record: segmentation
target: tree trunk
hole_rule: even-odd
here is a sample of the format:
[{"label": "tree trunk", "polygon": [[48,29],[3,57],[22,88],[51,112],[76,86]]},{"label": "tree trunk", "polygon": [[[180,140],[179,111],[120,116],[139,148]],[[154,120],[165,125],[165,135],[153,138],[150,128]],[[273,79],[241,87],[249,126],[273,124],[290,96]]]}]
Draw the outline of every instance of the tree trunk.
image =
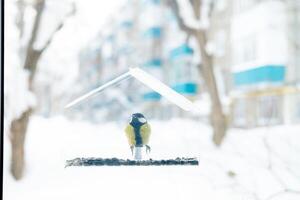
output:
[{"label": "tree trunk", "polygon": [[199,70],[206,84],[209,95],[212,103],[211,106],[211,117],[210,115],[211,124],[213,128],[213,140],[215,144],[219,146],[222,142],[226,133],[227,127],[226,117],[224,113],[223,112],[222,105],[220,99],[216,81],[213,69],[212,57],[208,54],[205,48],[207,43],[206,32],[204,31],[197,31],[195,35],[196,38],[200,49],[202,63],[201,67],[199,64]]},{"label": "tree trunk", "polygon": [[42,53],[41,51],[33,49],[34,48],[30,48],[27,50],[27,54],[25,59],[24,68],[30,71],[29,80],[29,88],[32,92],[33,90],[33,82],[37,68],[37,65]]},{"label": "tree trunk", "polygon": [[[11,135],[10,139],[11,139],[12,150],[11,161],[11,169],[10,169],[13,176],[16,180],[20,180],[22,177],[24,169],[25,161],[24,154],[25,156],[24,147],[27,129],[29,121],[29,119],[33,111],[33,108],[29,108],[18,118],[13,120],[11,124],[10,131]],[[25,62],[25,69],[29,70],[31,73],[30,72],[29,83],[29,90],[33,92],[33,83],[34,77],[39,59],[42,53],[31,48],[28,50]]]},{"label": "tree trunk", "polygon": [[[211,106],[211,114],[210,118],[213,129],[213,140],[215,144],[219,146],[222,142],[226,133],[227,127],[227,120],[225,115],[223,112],[222,105],[220,99],[213,69],[213,64],[212,57],[208,54],[206,50],[207,41],[207,30],[200,30],[189,27],[186,25],[183,19],[180,15],[180,9],[178,4],[176,0],[168,0],[167,4],[173,11],[177,19],[180,29],[184,31],[188,34],[192,35],[196,38],[198,45],[200,49],[201,59],[201,65],[198,65],[199,71],[204,80],[212,103]],[[190,0],[190,3],[193,9],[194,14],[196,19],[200,19],[200,13],[202,1],[198,0]],[[210,13],[211,15],[211,8]]]},{"label": "tree trunk", "polygon": [[[36,42],[40,29],[40,25],[43,13],[45,6],[45,0],[39,0],[35,2],[34,7],[36,14],[28,43],[24,53],[24,69],[29,70],[29,90],[33,92],[33,83],[34,79],[37,69],[38,63],[43,52],[48,48],[51,43],[54,36],[63,26],[65,20],[62,20],[58,25],[45,44],[42,48],[38,50],[34,48],[34,43]],[[27,128],[29,121],[29,119],[33,111],[33,108],[29,108],[17,119],[13,120],[11,124],[10,131],[10,136],[12,147],[11,168],[11,172],[14,178],[18,180],[22,178],[24,167],[24,146]],[[20,15],[18,19],[17,24],[20,30],[20,37],[24,36],[23,32],[24,24],[22,17],[24,13],[24,2],[21,0],[19,6]],[[65,16],[68,17],[75,14],[75,4],[71,4],[73,5],[72,11]]]},{"label": "tree trunk", "polygon": [[17,119],[13,120],[11,124],[11,134],[10,136],[12,153],[11,158],[11,167],[10,169],[12,174],[16,180],[18,180],[22,178],[24,167],[24,148],[25,138],[29,120],[32,110],[28,109]]}]

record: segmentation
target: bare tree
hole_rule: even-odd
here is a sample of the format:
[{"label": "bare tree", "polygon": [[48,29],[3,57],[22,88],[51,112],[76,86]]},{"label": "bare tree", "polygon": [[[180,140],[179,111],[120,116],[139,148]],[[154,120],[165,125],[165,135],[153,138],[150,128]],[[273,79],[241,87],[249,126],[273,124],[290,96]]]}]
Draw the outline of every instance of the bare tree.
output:
[{"label": "bare tree", "polygon": [[[177,0],[166,0],[167,4],[171,9],[176,17],[179,26],[181,30],[185,31],[188,35],[193,36],[196,40],[200,50],[201,58],[201,64],[197,66],[202,77],[205,83],[212,103],[211,112],[211,118],[210,118],[213,129],[213,140],[215,144],[219,146],[221,144],[226,133],[227,127],[226,116],[223,111],[217,86],[216,79],[214,74],[213,61],[213,57],[206,51],[206,47],[208,42],[208,30],[204,28],[199,28],[188,26],[185,22],[180,10],[180,6]],[[201,8],[203,5],[203,0],[189,0],[188,4],[189,3],[192,8],[192,11],[195,19],[197,19],[200,23],[201,19]],[[208,15],[209,19],[211,16],[213,5],[212,7],[212,3],[209,7]]]},{"label": "bare tree", "polygon": [[[23,55],[25,60],[23,67],[30,73],[28,81],[29,83],[29,88],[33,93],[33,82],[36,72],[39,61],[42,55],[51,43],[53,38],[58,31],[64,26],[64,22],[67,18],[75,13],[75,6],[73,5],[72,11],[66,15],[65,19],[61,21],[45,43],[43,47],[37,50],[34,45],[40,32],[41,22],[42,16],[45,10],[45,0],[36,0],[33,5],[34,10],[36,11],[36,15],[33,24],[29,40],[26,46],[20,48],[22,52],[20,52],[20,56]],[[31,107],[24,111],[20,117],[12,121],[10,127],[10,138],[12,146],[11,165],[11,172],[14,178],[18,180],[22,178],[24,166],[24,146],[28,124],[29,120],[34,108]],[[24,26],[26,25],[23,20],[24,10],[27,6],[31,6],[27,4],[22,0],[17,1],[18,9],[18,15],[16,23],[18,28],[20,32],[20,37],[23,38]]]}]

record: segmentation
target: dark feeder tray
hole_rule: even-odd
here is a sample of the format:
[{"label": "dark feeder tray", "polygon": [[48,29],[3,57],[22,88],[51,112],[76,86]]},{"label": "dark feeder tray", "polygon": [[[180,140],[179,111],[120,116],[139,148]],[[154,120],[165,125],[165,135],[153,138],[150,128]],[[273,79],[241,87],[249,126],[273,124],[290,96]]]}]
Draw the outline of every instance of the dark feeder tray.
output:
[{"label": "dark feeder tray", "polygon": [[180,165],[182,166],[199,165],[198,159],[194,158],[183,158],[169,159],[155,160],[151,159],[147,160],[132,160],[128,159],[108,158],[76,158],[71,160],[67,160],[66,163],[65,167],[74,166],[165,166]]}]

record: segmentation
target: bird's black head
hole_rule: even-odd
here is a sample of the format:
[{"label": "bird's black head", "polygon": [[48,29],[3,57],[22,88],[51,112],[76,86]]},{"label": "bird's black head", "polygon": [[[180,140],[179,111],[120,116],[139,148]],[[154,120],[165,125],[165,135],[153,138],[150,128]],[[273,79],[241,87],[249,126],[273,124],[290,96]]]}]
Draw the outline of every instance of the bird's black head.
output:
[{"label": "bird's black head", "polygon": [[146,123],[147,123],[147,121],[143,114],[139,113],[135,113],[133,114],[132,115],[130,121],[130,123],[133,127],[140,126]]}]

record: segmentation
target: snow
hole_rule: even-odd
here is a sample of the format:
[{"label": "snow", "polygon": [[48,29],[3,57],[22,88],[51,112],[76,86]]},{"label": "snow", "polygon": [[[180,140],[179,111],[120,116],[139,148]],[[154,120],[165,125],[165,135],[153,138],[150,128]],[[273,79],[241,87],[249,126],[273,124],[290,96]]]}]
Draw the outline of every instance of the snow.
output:
[{"label": "snow", "polygon": [[215,7],[216,5],[216,10],[220,12],[220,11],[224,11],[228,5],[227,6],[228,2],[229,1],[223,0],[219,0],[215,2],[217,3],[216,4]]},{"label": "snow", "polygon": [[216,53],[215,54],[216,50],[216,44],[214,42],[210,41],[206,44],[205,49],[209,56],[210,55],[215,55]]},{"label": "snow", "polygon": [[223,30],[219,30],[219,31],[215,33],[213,38],[208,41],[205,47],[205,49],[208,54],[217,58],[223,57],[225,54],[225,48],[226,36],[226,32]]},{"label": "snow", "polygon": [[184,0],[177,0],[179,7],[180,16],[181,16],[183,20],[185,25],[191,28],[198,30],[205,30],[209,28],[209,9],[211,2],[211,0],[204,0],[202,5],[201,6],[200,16],[200,20],[195,18],[193,9],[191,4],[190,1]]},{"label": "snow", "polygon": [[5,9],[5,14],[9,17],[5,17],[5,33],[6,37],[5,42],[5,65],[4,76],[5,82],[4,87],[5,121],[5,125],[8,126],[13,119],[20,117],[20,115],[30,107],[35,105],[35,99],[31,91],[29,91],[28,80],[29,73],[20,66],[21,61],[18,55],[20,49],[19,48],[18,43],[20,42],[19,35],[20,34],[14,22],[17,12],[16,8],[14,4],[7,3]]},{"label": "snow", "polygon": [[[3,196],[5,200],[26,199],[117,199],[196,199],[221,200],[275,199],[288,200],[299,199],[299,192],[281,192],[287,190],[300,191],[299,125],[270,127],[247,130],[230,129],[222,147],[217,148],[213,145],[210,127],[197,121],[185,119],[173,119],[169,121],[150,120],[153,133],[150,141],[151,149],[150,157],[154,159],[184,157],[199,157],[200,166],[128,167],[74,167],[64,168],[66,160],[78,157],[108,157],[131,158],[131,153],[123,132],[126,122],[122,123],[110,122],[94,124],[83,121],[70,121],[62,116],[47,119],[36,115],[31,118],[26,140],[26,166],[24,179],[15,182],[10,173],[10,145],[8,131],[4,135],[4,191]],[[86,45],[101,31],[105,33],[111,31],[113,27],[101,26],[124,0],[106,2],[87,0],[76,0],[77,10],[75,15],[67,20],[63,29],[56,34],[51,44],[41,59],[39,69],[35,80],[42,89],[57,98],[64,98],[71,95],[66,92],[77,87],[73,85],[78,69],[78,52]],[[28,88],[28,73],[21,68],[22,64],[19,47],[27,42],[28,37],[20,41],[18,31],[14,24],[16,12],[15,2],[6,0],[5,9],[5,86],[4,90],[5,100],[5,126],[29,107],[35,105],[35,98]],[[142,82],[165,95],[170,100],[186,110],[193,110],[194,106],[201,107],[201,112],[207,114],[210,110],[209,101],[204,97],[199,101],[192,104],[173,92],[166,86],[150,77],[136,70],[132,70],[134,76]],[[208,18],[209,0],[203,2],[201,21],[194,19],[189,1],[179,0],[180,13],[184,18],[186,25],[198,29],[206,29],[209,25]],[[53,0],[48,7],[48,21],[36,45],[40,47],[54,28],[57,21],[64,16],[65,7],[58,8]],[[26,34],[30,30],[30,22],[35,13],[32,9],[28,9],[24,20],[29,23],[25,28]],[[115,89],[106,96],[117,98],[124,104],[129,105],[125,98],[120,99],[120,90]],[[53,93],[41,86],[51,84]],[[180,35],[180,43],[184,38],[184,33]],[[155,23],[152,18],[147,23]],[[98,114],[105,111],[99,109]],[[58,14],[55,9],[61,10]],[[212,43],[211,47],[218,44]]]},{"label": "snow", "polygon": [[4,200],[23,199],[114,199],[180,199],[237,200],[266,199],[275,195],[272,199],[291,200],[299,199],[299,194],[293,193],[277,193],[283,191],[285,187],[291,190],[299,190],[300,186],[299,157],[300,149],[298,143],[300,138],[298,130],[300,126],[281,126],[246,130],[230,129],[222,147],[216,148],[211,141],[211,129],[207,126],[196,121],[184,119],[175,119],[168,121],[151,120],[152,132],[150,143],[152,149],[150,157],[154,159],[182,157],[198,157],[200,162],[199,166],[123,167],[74,167],[64,168],[65,160],[77,157],[108,157],[131,158],[131,153],[123,132],[126,122],[120,124],[109,122],[97,125],[82,121],[69,121],[62,116],[46,119],[38,116],[34,116],[29,126],[28,136],[26,144],[26,172],[24,178],[18,182],[14,181],[9,172],[9,156],[10,152],[8,138],[5,136],[4,173],[4,196]]}]

